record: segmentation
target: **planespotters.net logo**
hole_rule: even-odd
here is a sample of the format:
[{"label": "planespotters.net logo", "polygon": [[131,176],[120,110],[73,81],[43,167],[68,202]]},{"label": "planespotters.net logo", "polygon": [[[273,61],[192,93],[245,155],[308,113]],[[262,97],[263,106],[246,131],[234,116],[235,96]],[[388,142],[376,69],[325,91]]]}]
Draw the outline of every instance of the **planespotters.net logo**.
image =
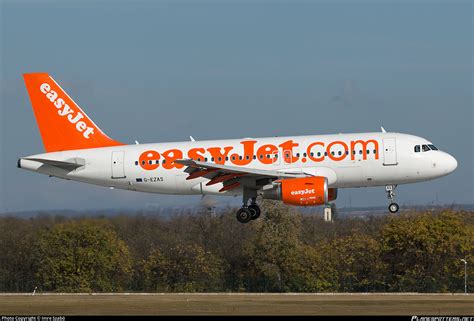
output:
[{"label": "planespotters.net logo", "polygon": [[309,188],[302,190],[291,191],[291,195],[301,195],[314,194],[315,192],[315,190],[313,189],[307,189]]},{"label": "planespotters.net logo", "polygon": [[449,316],[426,316],[420,317],[416,316],[412,316],[411,321],[474,321],[474,317],[465,317],[455,316],[457,317]]}]

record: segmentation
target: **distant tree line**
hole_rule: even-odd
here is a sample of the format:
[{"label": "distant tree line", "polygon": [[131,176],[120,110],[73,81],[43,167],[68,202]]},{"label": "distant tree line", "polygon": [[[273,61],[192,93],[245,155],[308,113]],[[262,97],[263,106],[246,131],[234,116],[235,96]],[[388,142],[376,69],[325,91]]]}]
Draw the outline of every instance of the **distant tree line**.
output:
[{"label": "distant tree line", "polygon": [[432,212],[414,212],[365,218],[343,218],[331,223],[324,222],[319,215],[303,215],[293,208],[265,200],[262,206],[265,216],[246,225],[238,223],[234,216],[234,209],[215,217],[207,214],[197,215],[182,214],[166,218],[160,216],[119,214],[107,217],[69,217],[42,215],[32,218],[0,217],[0,292],[31,292],[36,286],[38,291],[79,292],[113,292],[117,291],[148,292],[462,292],[464,288],[464,265],[461,259],[466,258],[470,265],[468,272],[469,288],[474,290],[474,212],[443,210]]}]

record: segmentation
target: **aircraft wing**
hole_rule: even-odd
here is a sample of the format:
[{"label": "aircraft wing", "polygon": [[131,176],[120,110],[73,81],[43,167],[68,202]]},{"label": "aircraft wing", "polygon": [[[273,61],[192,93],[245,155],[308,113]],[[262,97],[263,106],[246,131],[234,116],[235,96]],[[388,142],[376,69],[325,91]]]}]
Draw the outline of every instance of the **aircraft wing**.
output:
[{"label": "aircraft wing", "polygon": [[219,191],[222,192],[244,185],[249,187],[258,188],[268,184],[275,180],[279,179],[288,178],[307,177],[308,175],[304,173],[291,173],[282,171],[266,170],[225,165],[198,161],[190,159],[182,159],[180,160],[176,160],[175,162],[186,166],[185,172],[189,173],[187,180],[203,177],[210,179],[210,181],[205,185],[209,186],[219,183],[223,183],[224,187]]}]

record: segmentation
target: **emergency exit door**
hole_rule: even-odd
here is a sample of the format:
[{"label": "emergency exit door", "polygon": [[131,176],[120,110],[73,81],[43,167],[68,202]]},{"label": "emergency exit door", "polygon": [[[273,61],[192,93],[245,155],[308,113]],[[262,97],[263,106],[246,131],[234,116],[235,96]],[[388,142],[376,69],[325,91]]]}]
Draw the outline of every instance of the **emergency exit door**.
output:
[{"label": "emergency exit door", "polygon": [[111,163],[112,169],[112,178],[114,179],[121,178],[125,178],[124,165],[124,156],[125,152],[123,151],[115,151],[113,152],[112,153],[112,165]]},{"label": "emergency exit door", "polygon": [[383,151],[384,161],[383,165],[388,166],[395,165],[399,164],[397,162],[396,143],[396,139],[394,138],[385,138],[387,139],[383,139]]}]

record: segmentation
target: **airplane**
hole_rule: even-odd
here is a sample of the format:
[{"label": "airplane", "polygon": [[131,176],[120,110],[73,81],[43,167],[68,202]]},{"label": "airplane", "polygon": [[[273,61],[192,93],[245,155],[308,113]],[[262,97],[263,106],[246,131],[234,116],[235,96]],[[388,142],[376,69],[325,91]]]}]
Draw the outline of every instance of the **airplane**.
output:
[{"label": "airplane", "polygon": [[200,194],[242,196],[242,206],[236,213],[237,220],[243,224],[259,218],[261,211],[257,203],[257,197],[276,200],[295,206],[330,206],[330,202],[336,200],[339,188],[384,186],[389,203],[388,212],[396,213],[400,206],[395,202],[394,191],[397,185],[427,181],[450,174],[457,168],[457,161],[453,156],[436,148],[429,140],[413,135],[385,131],[377,132],[303,136],[209,140],[199,141],[190,136],[190,141],[147,144],[124,144],[109,137],[98,127],[48,73],[28,73],[23,76],[46,152],[17,159],[18,167],[50,176],[113,188],[142,192],[166,194],[193,195]]}]

